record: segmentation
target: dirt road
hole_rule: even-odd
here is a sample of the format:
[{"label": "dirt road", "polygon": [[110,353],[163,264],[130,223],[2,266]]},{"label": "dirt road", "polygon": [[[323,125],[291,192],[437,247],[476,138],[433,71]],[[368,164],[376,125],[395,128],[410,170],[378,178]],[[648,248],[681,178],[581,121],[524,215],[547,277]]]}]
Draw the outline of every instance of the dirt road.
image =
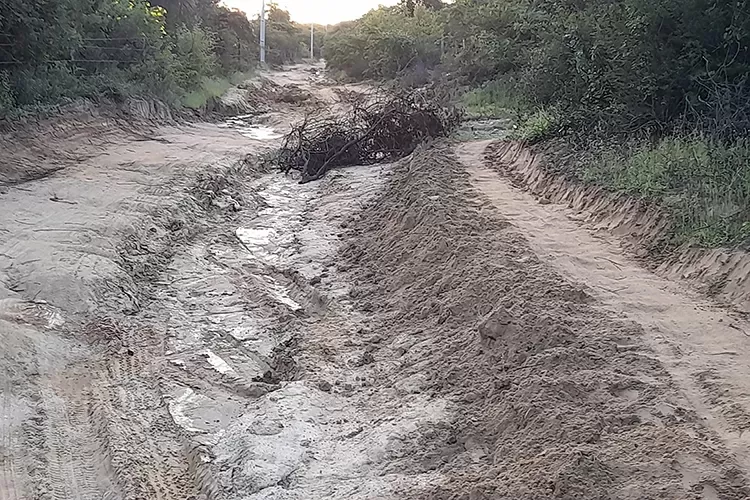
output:
[{"label": "dirt road", "polygon": [[750,470],[750,437],[743,435],[750,427],[750,323],[699,296],[681,283],[668,281],[647,270],[622,251],[616,238],[604,231],[586,227],[578,213],[559,205],[540,204],[531,194],[516,189],[488,166],[482,165],[481,154],[487,142],[463,146],[458,154],[468,166],[476,186],[528,239],[534,252],[567,278],[585,285],[587,291],[607,309],[644,327],[649,346],[663,363],[698,414],[733,453],[745,470]]},{"label": "dirt road", "polygon": [[[2,188],[0,220],[0,500],[43,499],[536,499],[741,499],[750,497],[746,476],[750,462],[746,440],[747,326],[677,284],[656,277],[559,206],[540,204],[483,163],[484,142],[426,147],[398,164],[337,170],[318,182],[303,185],[241,159],[272,147],[302,108],[277,103],[268,113],[211,124],[159,126],[155,135],[109,134],[104,142],[81,141],[85,156],[64,158],[54,174]],[[296,84],[331,105],[334,93],[311,78],[305,67],[270,76],[279,84]]]}]

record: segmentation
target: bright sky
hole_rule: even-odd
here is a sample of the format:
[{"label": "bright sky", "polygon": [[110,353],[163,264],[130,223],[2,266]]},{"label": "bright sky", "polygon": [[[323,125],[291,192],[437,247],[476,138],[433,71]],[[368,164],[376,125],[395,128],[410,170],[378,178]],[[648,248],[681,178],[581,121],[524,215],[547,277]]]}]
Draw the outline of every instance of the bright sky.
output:
[{"label": "bright sky", "polygon": [[[302,23],[334,24],[343,21],[357,19],[370,10],[381,5],[396,5],[399,0],[277,0],[278,5],[289,11],[293,20]],[[245,11],[250,18],[260,12],[261,6],[261,0],[222,0],[225,5]]]}]

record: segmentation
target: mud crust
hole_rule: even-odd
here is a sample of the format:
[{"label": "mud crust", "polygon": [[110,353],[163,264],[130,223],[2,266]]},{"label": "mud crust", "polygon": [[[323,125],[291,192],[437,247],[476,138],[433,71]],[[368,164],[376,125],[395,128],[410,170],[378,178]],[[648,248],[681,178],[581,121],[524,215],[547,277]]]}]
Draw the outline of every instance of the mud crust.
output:
[{"label": "mud crust", "polygon": [[568,179],[544,168],[544,156],[517,142],[501,141],[489,145],[485,157],[487,164],[511,179],[515,185],[531,192],[546,203],[564,204],[578,211],[594,227],[606,230],[622,240],[624,246],[643,259],[644,263],[662,275],[679,280],[689,281],[697,289],[723,303],[732,306],[745,313],[750,313],[750,254],[740,249],[707,249],[684,246],[665,253],[659,249],[664,247],[660,243],[669,227],[669,217],[654,204]]},{"label": "mud crust", "polygon": [[413,468],[438,470],[444,477],[425,498],[478,499],[609,498],[628,499],[745,498],[750,493],[745,478],[717,438],[702,423],[644,341],[639,325],[614,318],[578,285],[565,280],[531,252],[527,241],[472,189],[468,175],[447,145],[421,149],[395,166],[384,193],[348,223],[351,241],[341,254],[342,265],[355,283],[351,295],[362,310],[372,312],[377,321],[373,328],[382,339],[374,358],[394,357],[398,361],[384,377],[384,384],[413,384],[433,394],[446,396],[459,410],[451,424],[423,430],[413,444],[421,457],[409,462]]}]

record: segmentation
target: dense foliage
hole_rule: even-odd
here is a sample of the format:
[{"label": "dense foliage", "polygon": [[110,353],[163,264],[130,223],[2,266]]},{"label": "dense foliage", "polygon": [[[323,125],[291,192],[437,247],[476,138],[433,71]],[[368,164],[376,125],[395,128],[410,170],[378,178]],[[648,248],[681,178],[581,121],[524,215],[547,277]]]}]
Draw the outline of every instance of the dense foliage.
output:
[{"label": "dense foliage", "polygon": [[[141,0],[4,0],[0,5],[0,116],[19,107],[60,102],[65,98],[106,96],[115,99],[132,95],[156,96],[175,104],[185,100],[185,96],[200,97],[192,102],[198,106],[208,95],[221,91],[232,77],[253,69],[258,59],[258,19],[250,21],[243,12],[230,10],[218,4],[218,0],[155,0],[151,3]],[[292,22],[287,12],[271,3],[268,28],[269,64],[280,64],[291,61],[309,53],[307,29]]]},{"label": "dense foliage", "polygon": [[406,5],[392,8],[381,8],[371,11],[358,21],[337,26],[329,35],[325,47],[326,59],[330,68],[342,71],[354,78],[393,78],[408,68],[423,67],[434,67],[440,63],[441,58],[440,43],[442,27],[436,10],[418,6],[413,7],[410,14]]},{"label": "dense foliage", "polygon": [[647,129],[651,131],[671,130],[677,123],[688,122],[724,136],[743,135],[750,127],[747,72],[750,61],[750,9],[746,1],[720,2],[713,0],[559,0],[542,2],[531,0],[458,0],[445,6],[437,2],[416,2],[409,0],[396,7],[375,9],[356,22],[340,26],[329,39],[326,49],[329,66],[355,77],[392,77],[407,68],[422,65],[432,69],[440,65],[464,82],[477,84],[498,79],[511,83],[505,90],[533,106],[556,108],[565,127],[596,128],[624,133]]},{"label": "dense foliage", "polygon": [[750,146],[741,140],[750,132],[750,7],[747,0],[456,0],[450,4],[404,0],[399,6],[379,9],[334,31],[326,46],[328,65],[355,78],[388,78],[425,67],[473,89],[463,99],[471,115],[491,117],[500,114],[517,118],[516,137],[533,142],[563,136],[568,146],[591,160],[566,172],[585,180],[660,201],[671,207],[680,222],[673,241],[714,245],[750,242]]}]

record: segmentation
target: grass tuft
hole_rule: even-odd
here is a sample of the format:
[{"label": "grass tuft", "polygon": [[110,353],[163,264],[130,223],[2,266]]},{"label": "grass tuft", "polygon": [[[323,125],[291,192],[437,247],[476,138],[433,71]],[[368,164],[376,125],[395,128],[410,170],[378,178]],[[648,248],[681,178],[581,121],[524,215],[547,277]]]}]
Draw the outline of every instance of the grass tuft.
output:
[{"label": "grass tuft", "polygon": [[672,239],[675,244],[689,243],[707,247],[748,245],[750,241],[750,141],[742,140],[730,143],[694,135],[666,137],[653,143],[640,143],[618,150],[608,150],[598,155],[594,161],[584,164],[580,174],[582,179],[618,191],[656,201],[670,212],[674,222]]}]

